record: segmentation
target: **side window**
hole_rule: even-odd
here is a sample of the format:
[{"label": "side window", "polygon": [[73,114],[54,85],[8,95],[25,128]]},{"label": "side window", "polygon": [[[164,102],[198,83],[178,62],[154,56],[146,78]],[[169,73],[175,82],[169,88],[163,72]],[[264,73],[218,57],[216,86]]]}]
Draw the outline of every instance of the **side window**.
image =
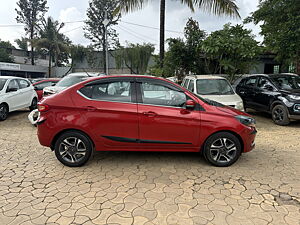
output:
[{"label": "side window", "polygon": [[18,81],[20,86],[20,89],[27,88],[30,86],[29,82],[28,81],[19,79]]},{"label": "side window", "polygon": [[185,79],[185,81],[183,85],[183,87],[187,88],[188,86],[189,79]]},{"label": "side window", "polygon": [[177,107],[181,107],[185,104],[186,100],[186,95],[182,92],[176,91],[162,85],[149,83],[142,83],[141,87],[142,95],[142,99],[144,104],[156,105],[169,106]]},{"label": "side window", "polygon": [[108,83],[104,83],[85,87],[80,90],[81,94],[85,96],[94,100],[110,101],[119,102],[131,102],[131,96],[130,89],[131,85],[130,82],[112,82]]},{"label": "side window", "polygon": [[8,85],[7,90],[8,91],[10,89],[17,89],[18,91],[19,87],[17,80],[11,80]]},{"label": "side window", "polygon": [[257,84],[258,87],[264,89],[268,89],[265,87],[269,86],[272,86],[273,88],[273,86],[268,79],[267,79],[263,77],[261,77],[258,82],[258,86]]},{"label": "side window", "polygon": [[52,86],[53,82],[47,81],[49,82],[43,82],[36,85],[35,86],[36,89],[39,90],[43,90],[43,88],[47,87]]},{"label": "side window", "polygon": [[255,87],[256,79],[256,77],[252,77],[254,78],[249,78],[246,80],[244,85],[248,86]]},{"label": "side window", "polygon": [[191,80],[189,84],[188,89],[189,90],[192,92],[194,92],[194,80]]}]

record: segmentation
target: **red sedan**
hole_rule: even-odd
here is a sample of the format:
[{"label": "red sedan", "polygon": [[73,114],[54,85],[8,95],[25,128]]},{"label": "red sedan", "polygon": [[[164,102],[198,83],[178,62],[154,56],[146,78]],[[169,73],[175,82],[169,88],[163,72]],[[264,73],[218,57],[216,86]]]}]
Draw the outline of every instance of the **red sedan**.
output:
[{"label": "red sedan", "polygon": [[251,151],[255,147],[254,140],[256,135],[255,120],[245,113],[213,101],[202,99],[180,86],[164,79],[146,76],[107,76],[88,80],[75,85],[55,95],[44,98],[39,104],[38,108],[41,114],[38,123],[38,137],[41,144],[51,148],[60,162],[68,166],[81,166],[88,161],[93,151],[165,151],[202,152],[207,161],[216,166],[228,166],[236,162],[242,153]]},{"label": "red sedan", "polygon": [[44,79],[35,83],[33,83],[34,88],[37,93],[38,97],[38,101],[40,101],[42,99],[43,95],[43,89],[46,87],[52,86],[56,84],[60,79],[54,78],[53,79],[49,78],[50,79]]}]

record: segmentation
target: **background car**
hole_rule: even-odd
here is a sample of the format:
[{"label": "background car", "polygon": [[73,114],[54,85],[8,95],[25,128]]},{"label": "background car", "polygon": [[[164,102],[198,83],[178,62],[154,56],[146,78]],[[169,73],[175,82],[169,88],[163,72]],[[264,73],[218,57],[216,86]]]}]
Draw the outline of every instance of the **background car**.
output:
[{"label": "background car", "polygon": [[90,77],[100,76],[99,75],[98,73],[73,73],[64,77],[54,86],[50,86],[43,89],[43,96],[46,96],[57,93],[73,85],[85,80],[86,79]]},{"label": "background car", "polygon": [[288,125],[291,120],[300,120],[300,76],[291,74],[274,74],[272,75],[253,75],[242,79],[239,83],[236,88],[237,92],[244,100],[245,108],[249,108],[270,113],[275,124],[282,125]]},{"label": "background car", "polygon": [[244,109],[243,102],[240,96],[236,94],[231,85],[226,78],[218,76],[210,75],[191,75],[193,76],[188,76],[184,78],[181,85],[190,91],[204,98],[212,100],[237,109],[243,111]]},{"label": "background car", "polygon": [[240,156],[242,152],[249,152],[255,147],[254,141],[256,133],[255,120],[245,113],[212,101],[207,101],[193,94],[175,83],[159,78],[144,76],[126,76],[108,76],[92,79],[82,82],[54,95],[42,99],[38,106],[41,115],[38,123],[38,137],[41,144],[51,148],[60,162],[68,166],[80,166],[86,163],[94,150],[99,151],[164,151],[201,152],[210,163],[217,166],[228,166],[234,163]]},{"label": "background car", "polygon": [[28,107],[32,110],[37,107],[37,94],[34,89],[30,82],[26,79],[17,77],[5,76],[1,76],[0,79],[0,120],[5,120],[8,116],[9,112],[17,110]]},{"label": "background car", "polygon": [[38,97],[38,101],[40,101],[42,99],[43,95],[43,89],[46,87],[50,87],[55,85],[60,79],[58,78],[47,78],[49,79],[44,79],[39,81],[35,83],[33,83],[34,88],[37,93]]}]

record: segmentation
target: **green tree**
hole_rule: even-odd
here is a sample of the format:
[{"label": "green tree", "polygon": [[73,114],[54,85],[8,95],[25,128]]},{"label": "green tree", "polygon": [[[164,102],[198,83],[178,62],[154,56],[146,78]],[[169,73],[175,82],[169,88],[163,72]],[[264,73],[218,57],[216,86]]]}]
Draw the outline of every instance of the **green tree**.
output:
[{"label": "green tree", "polygon": [[25,29],[26,34],[29,34],[29,39],[31,47],[31,64],[34,65],[34,51],[33,40],[36,38],[37,32],[36,33],[39,24],[43,18],[44,14],[48,11],[48,7],[46,7],[47,1],[48,0],[19,0],[17,3],[18,9],[15,9],[17,13],[17,15],[16,19],[18,23],[21,23],[25,25],[24,29]]},{"label": "green tree", "polygon": [[[114,12],[117,6],[117,1],[111,0],[93,0],[89,2],[89,7],[87,13],[88,18],[85,23],[85,37],[92,41],[92,46],[97,50],[102,51],[103,57],[103,67],[105,71],[106,65],[106,52],[105,54],[106,44],[107,44],[109,49],[115,49],[119,44],[118,36],[115,29],[112,28],[113,25],[117,25],[120,16],[115,16],[113,12]],[[108,19],[108,23],[106,27],[104,24],[105,19]],[[105,31],[107,26],[107,35]]]},{"label": "green tree", "polygon": [[206,40],[203,41],[202,48],[204,52],[207,59],[217,62],[217,66],[215,70],[210,73],[220,73],[224,72],[230,76],[230,80],[234,79],[235,75],[249,72],[250,67],[254,65],[256,61],[261,49],[251,33],[251,30],[244,29],[242,25],[238,25],[232,26],[229,24],[225,24],[222,30],[216,31],[211,33]]},{"label": "green tree", "polygon": [[268,49],[277,54],[278,61],[287,64],[298,62],[299,64],[300,62],[300,2],[293,0],[261,0],[257,11],[256,11],[244,22],[253,22],[256,24],[260,24],[261,29],[261,33],[264,37],[264,44]]},{"label": "green tree", "polygon": [[[196,7],[212,13],[216,15],[224,15],[235,16],[240,17],[236,3],[235,5],[235,0],[181,0],[181,3],[188,6],[193,13]],[[164,61],[165,45],[165,18],[166,4],[166,0],[160,0],[160,67],[163,68]],[[117,10],[118,11],[129,12],[138,9],[142,9],[149,0],[119,0],[119,4]]]},{"label": "green tree", "polygon": [[0,62],[14,63],[14,59],[12,55],[11,57],[10,51],[11,49],[15,49],[15,47],[8,41],[1,41],[0,39]]},{"label": "green tree", "polygon": [[28,39],[24,37],[19,38],[21,39],[16,39],[15,41],[19,48],[23,50],[28,51]]},{"label": "green tree", "polygon": [[116,51],[115,60],[116,58],[116,64],[118,69],[122,68],[123,64],[124,65],[131,70],[131,74],[143,74],[147,71],[148,67],[149,61],[153,53],[155,48],[152,44],[142,44],[144,45],[137,44],[133,44],[129,43],[126,47],[119,47],[121,48]]},{"label": "green tree", "polygon": [[54,58],[55,65],[59,66],[59,58],[62,53],[67,52],[69,51],[68,44],[69,44],[66,37],[62,34],[60,32],[61,28],[65,25],[62,23],[60,24],[59,22],[54,20],[50,17],[47,17],[49,18],[43,20],[41,25],[39,29],[39,39],[34,40],[33,45],[39,49],[44,49],[46,50],[48,55],[49,55],[49,64],[48,68],[49,76],[51,76],[52,59],[53,60]]}]

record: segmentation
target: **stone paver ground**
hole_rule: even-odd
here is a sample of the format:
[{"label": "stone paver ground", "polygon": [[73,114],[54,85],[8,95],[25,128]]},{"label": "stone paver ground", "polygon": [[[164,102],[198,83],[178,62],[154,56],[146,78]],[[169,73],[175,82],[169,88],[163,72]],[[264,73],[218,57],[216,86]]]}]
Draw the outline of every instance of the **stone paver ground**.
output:
[{"label": "stone paver ground", "polygon": [[258,133],[256,149],[250,153],[243,155],[237,163],[228,168],[218,168],[208,165],[198,154],[190,153],[149,153],[127,152],[112,152],[96,153],[94,157],[86,166],[79,168],[69,168],[61,165],[50,150],[39,145],[36,134],[36,128],[30,125],[27,119],[28,111],[20,111],[10,115],[8,120],[0,123],[0,224],[130,224],[145,225],[156,224],[160,225],[167,224],[216,224],[240,225],[261,224],[285,224],[296,225],[300,223],[300,123],[294,123],[286,128],[274,125],[268,116],[260,114],[255,115],[258,121]]}]

